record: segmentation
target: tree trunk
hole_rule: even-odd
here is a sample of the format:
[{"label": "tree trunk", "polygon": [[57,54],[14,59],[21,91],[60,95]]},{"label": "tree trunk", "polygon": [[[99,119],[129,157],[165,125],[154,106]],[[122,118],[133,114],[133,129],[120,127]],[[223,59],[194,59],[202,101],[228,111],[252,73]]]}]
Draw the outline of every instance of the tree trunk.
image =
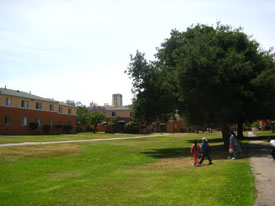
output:
[{"label": "tree trunk", "polygon": [[238,121],[237,136],[238,139],[243,139],[244,135],[243,137],[243,121],[241,120],[239,121]]},{"label": "tree trunk", "polygon": [[97,125],[94,126],[94,131],[92,132],[96,133],[96,131]]},{"label": "tree trunk", "polygon": [[222,127],[222,135],[224,143],[224,148],[228,148],[229,146],[229,129],[227,125],[228,124],[223,124]]}]

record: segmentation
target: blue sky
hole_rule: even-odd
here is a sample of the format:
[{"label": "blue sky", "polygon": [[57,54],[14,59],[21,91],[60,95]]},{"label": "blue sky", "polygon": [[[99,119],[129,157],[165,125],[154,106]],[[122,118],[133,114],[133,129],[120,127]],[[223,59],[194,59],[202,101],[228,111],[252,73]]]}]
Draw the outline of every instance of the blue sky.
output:
[{"label": "blue sky", "polygon": [[156,51],[165,38],[169,38],[170,31],[175,28],[179,31],[183,31],[192,24],[202,24],[215,25],[218,20],[223,24],[228,24],[236,28],[240,26],[244,28],[244,32],[254,37],[265,50],[275,46],[275,1],[271,0],[196,0],[190,1],[180,0],[48,0],[0,0],[0,87],[6,86],[11,89],[17,89],[48,98],[53,98],[60,101],[71,99],[87,105],[92,101],[102,105],[106,103],[111,103],[112,93],[119,93],[123,94],[123,104],[130,104],[132,96],[131,91],[131,81],[124,72],[129,63],[129,56],[138,50],[145,53],[147,59],[152,59]]}]

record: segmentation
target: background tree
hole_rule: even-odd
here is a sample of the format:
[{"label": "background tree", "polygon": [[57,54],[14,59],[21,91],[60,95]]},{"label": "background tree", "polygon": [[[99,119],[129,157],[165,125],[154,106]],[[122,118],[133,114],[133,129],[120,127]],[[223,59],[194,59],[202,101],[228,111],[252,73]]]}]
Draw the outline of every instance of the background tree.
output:
[{"label": "background tree", "polygon": [[118,117],[112,117],[108,123],[106,128],[106,132],[111,133],[119,132],[118,131],[119,124],[118,121]]},{"label": "background tree", "polygon": [[86,106],[78,106],[77,109],[77,115],[76,119],[77,123],[81,124],[85,124],[87,123],[86,120],[86,116],[88,112],[88,108],[87,110]]},{"label": "background tree", "polygon": [[95,111],[91,112],[88,112],[85,116],[87,124],[92,128],[93,128],[94,133],[96,133],[96,131],[98,124],[102,123],[105,119],[105,114],[99,111]]},{"label": "background tree", "polygon": [[165,75],[162,74],[162,72],[155,63],[158,62],[147,62],[145,59],[143,54],[137,51],[135,56],[131,56],[130,64],[128,68],[127,73],[133,81],[133,86],[132,91],[134,95],[133,103],[132,108],[134,111],[133,117],[137,122],[142,123],[149,124],[154,121],[167,121],[171,115],[171,114],[175,114],[175,104],[171,103],[174,99],[174,97],[171,93],[171,84],[165,84],[166,79]]},{"label": "background tree", "polygon": [[72,106],[76,106],[75,100],[66,100],[66,104],[68,104]]}]

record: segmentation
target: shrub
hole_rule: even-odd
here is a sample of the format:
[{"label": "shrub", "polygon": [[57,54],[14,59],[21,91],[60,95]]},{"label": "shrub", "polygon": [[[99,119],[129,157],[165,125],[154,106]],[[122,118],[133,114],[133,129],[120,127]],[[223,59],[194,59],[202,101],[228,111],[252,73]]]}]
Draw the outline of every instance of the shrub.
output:
[{"label": "shrub", "polygon": [[259,122],[257,121],[256,121],[252,123],[251,126],[251,127],[260,128]]},{"label": "shrub", "polygon": [[63,125],[58,124],[56,125],[55,126],[56,129],[60,129],[63,128]]},{"label": "shrub", "polygon": [[125,129],[125,133],[134,134],[138,134],[139,132],[139,127],[137,126],[132,126],[130,127],[126,127]]},{"label": "shrub", "polygon": [[46,133],[47,135],[51,129],[51,126],[49,125],[44,125],[43,128]]},{"label": "shrub", "polygon": [[62,127],[67,131],[68,131],[72,130],[73,126],[71,125],[66,125]]},{"label": "shrub", "polygon": [[118,132],[118,128],[119,124],[118,123],[118,119],[117,117],[113,117],[108,123],[107,128],[106,126],[106,131],[104,132],[109,133],[114,133]]},{"label": "shrub", "polygon": [[131,121],[129,122],[124,126],[126,126],[125,129],[125,133],[134,134],[138,134],[139,132],[139,126],[135,123],[137,122]]},{"label": "shrub", "polygon": [[271,126],[270,125],[266,125],[265,128],[265,130],[271,130]]},{"label": "shrub", "polygon": [[33,131],[34,130],[38,128],[38,123],[32,123],[34,122],[30,123],[30,127]]}]

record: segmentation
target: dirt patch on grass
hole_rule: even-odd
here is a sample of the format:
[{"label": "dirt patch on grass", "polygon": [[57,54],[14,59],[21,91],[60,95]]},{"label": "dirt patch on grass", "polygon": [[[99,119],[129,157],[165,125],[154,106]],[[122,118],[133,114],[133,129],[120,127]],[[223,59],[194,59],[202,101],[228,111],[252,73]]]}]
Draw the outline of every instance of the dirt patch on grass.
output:
[{"label": "dirt patch on grass", "polygon": [[148,145],[154,144],[157,141],[145,139],[132,139],[130,140],[117,141],[113,141],[111,142],[110,140],[109,144],[113,145],[124,146],[133,146]]},{"label": "dirt patch on grass", "polygon": [[176,158],[164,158],[157,161],[158,162],[151,163],[144,165],[137,166],[137,169],[149,169],[166,168],[188,168],[192,167],[193,159],[192,157],[180,157]]},{"label": "dirt patch on grass", "polygon": [[[84,176],[84,172],[76,170],[72,171],[67,171],[63,172],[53,173],[49,175],[49,178],[54,179],[70,178],[77,178],[82,176],[83,174]],[[82,180],[77,180],[80,181]]]},{"label": "dirt patch on grass", "polygon": [[76,144],[57,144],[53,145],[47,145],[25,146],[1,148],[0,151],[0,161],[13,161],[25,159],[46,158],[51,157],[55,157],[73,155],[79,154],[81,151],[81,146]]}]

